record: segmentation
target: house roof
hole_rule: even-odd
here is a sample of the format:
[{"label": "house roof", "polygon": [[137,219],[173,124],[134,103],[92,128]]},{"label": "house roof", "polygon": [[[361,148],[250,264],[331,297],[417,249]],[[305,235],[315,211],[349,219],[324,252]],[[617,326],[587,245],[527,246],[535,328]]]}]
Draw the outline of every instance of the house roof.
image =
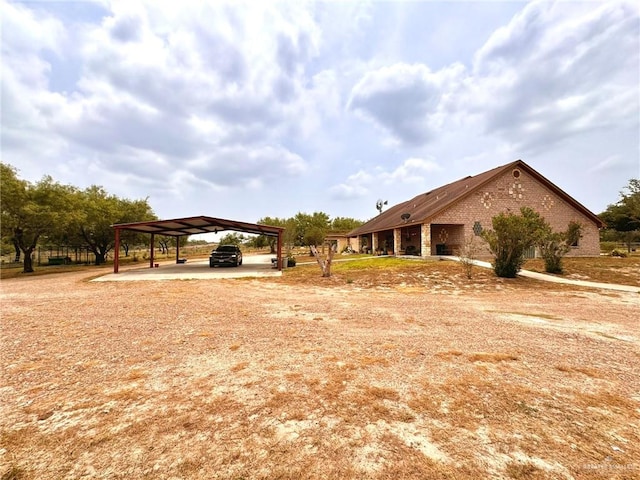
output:
[{"label": "house roof", "polygon": [[142,233],[157,234],[171,236],[175,236],[192,235],[204,233],[216,233],[226,230],[230,230],[272,236],[276,236],[285,228],[279,227],[242,222],[240,221],[223,219],[204,216],[191,217],[165,220],[160,220],[112,225],[113,228],[134,231]]},{"label": "house roof", "polygon": [[[430,219],[434,217],[457,202],[470,195],[504,173],[518,168],[526,172],[536,179],[594,222],[598,227],[602,227],[603,223],[596,215],[520,159],[510,163],[473,176],[468,176],[459,180],[418,195],[411,199],[393,206],[358,228],[349,233],[350,237],[397,228],[428,223]],[[411,214],[406,222],[402,218],[403,214]]]}]

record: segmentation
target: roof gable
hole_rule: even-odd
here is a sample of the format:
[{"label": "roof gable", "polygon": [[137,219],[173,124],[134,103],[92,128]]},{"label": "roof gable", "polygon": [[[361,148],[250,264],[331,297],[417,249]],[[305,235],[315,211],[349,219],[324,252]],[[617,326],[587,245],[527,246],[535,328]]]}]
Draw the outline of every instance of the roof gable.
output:
[{"label": "roof gable", "polygon": [[[520,168],[528,173],[594,222],[599,227],[603,226],[602,221],[593,213],[521,160],[517,160],[508,164],[495,168],[474,176],[469,176],[448,184],[418,195],[411,199],[393,206],[358,228],[349,233],[349,237],[416,224],[428,223],[429,219],[435,216],[447,208],[467,197],[504,173],[516,168]],[[410,215],[406,222],[402,218],[403,213]]]}]

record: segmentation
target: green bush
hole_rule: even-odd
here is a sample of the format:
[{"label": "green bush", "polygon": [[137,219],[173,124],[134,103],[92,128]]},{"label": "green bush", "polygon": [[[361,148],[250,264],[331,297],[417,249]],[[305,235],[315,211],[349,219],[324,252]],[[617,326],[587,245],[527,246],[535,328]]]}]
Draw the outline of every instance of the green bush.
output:
[{"label": "green bush", "polygon": [[296,265],[296,261],[294,257],[288,257],[287,260],[287,266],[290,267],[294,267]]},{"label": "green bush", "polygon": [[618,242],[608,241],[603,241],[601,242],[600,243],[600,248],[601,252],[605,253],[609,253],[616,249],[618,244],[616,243]]},{"label": "green bush", "polygon": [[527,207],[522,207],[519,215],[512,213],[502,213],[492,218],[493,230],[484,230],[481,236],[488,243],[490,250],[495,258],[493,263],[494,271],[498,277],[515,278],[525,261],[524,255],[526,250],[537,244],[541,234],[545,229],[546,224],[538,213]]}]

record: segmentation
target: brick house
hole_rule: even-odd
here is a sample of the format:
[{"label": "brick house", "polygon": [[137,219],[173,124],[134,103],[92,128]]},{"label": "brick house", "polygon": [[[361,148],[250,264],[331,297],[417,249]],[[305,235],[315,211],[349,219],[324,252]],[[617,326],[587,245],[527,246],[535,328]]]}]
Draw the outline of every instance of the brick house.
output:
[{"label": "brick house", "polygon": [[492,218],[502,212],[519,213],[521,207],[527,206],[535,210],[548,221],[554,231],[565,231],[570,221],[578,221],[582,226],[582,237],[567,255],[576,256],[599,256],[599,229],[604,225],[596,215],[524,162],[518,160],[477,175],[468,177],[419,195],[409,200],[393,206],[348,234],[352,247],[359,252],[425,256],[454,254],[466,239],[474,235],[478,236],[483,229],[492,227]]}]

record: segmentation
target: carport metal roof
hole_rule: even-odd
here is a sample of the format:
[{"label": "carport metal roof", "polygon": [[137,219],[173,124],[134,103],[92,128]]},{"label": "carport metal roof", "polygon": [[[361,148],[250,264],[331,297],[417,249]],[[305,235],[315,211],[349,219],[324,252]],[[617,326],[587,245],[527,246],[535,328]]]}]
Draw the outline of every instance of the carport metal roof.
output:
[{"label": "carport metal roof", "polygon": [[179,236],[200,234],[207,233],[217,233],[226,230],[231,230],[256,234],[271,236],[277,236],[285,229],[282,227],[256,224],[204,216],[198,216],[184,218],[164,220],[160,220],[112,225],[116,230],[128,230],[143,233],[150,233],[171,236]]},{"label": "carport metal roof", "polygon": [[[154,266],[153,261],[154,239],[155,234],[177,237],[207,233],[216,233],[227,230],[277,237],[277,247],[278,269],[281,269],[282,237],[283,227],[257,224],[205,216],[192,217],[119,224],[111,225],[115,229],[114,268],[114,273],[118,273],[119,265],[120,231],[125,230],[151,234],[151,246],[150,267]],[[176,257],[177,262],[179,253],[177,248]]]}]

